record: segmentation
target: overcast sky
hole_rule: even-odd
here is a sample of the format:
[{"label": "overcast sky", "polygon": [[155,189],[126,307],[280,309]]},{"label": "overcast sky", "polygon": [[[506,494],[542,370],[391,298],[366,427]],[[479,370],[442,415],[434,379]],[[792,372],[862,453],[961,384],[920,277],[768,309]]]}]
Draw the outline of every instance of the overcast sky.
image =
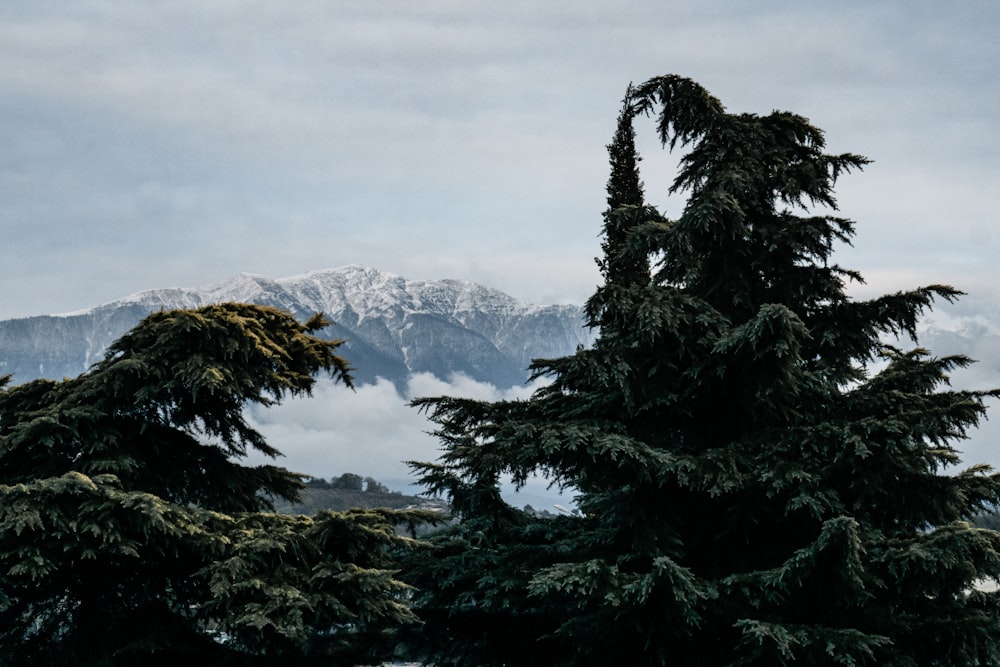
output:
[{"label": "overcast sky", "polygon": [[[885,285],[947,280],[972,291],[992,283],[1000,236],[995,229],[1000,205],[1000,6],[995,2],[808,2],[520,1],[497,3],[403,1],[167,2],[16,0],[0,4],[0,218],[6,242],[0,245],[0,319],[79,309],[148,288],[205,285],[244,271],[276,278],[358,262],[415,279],[458,278],[480,281],[532,302],[581,302],[594,290],[608,144],[626,84],[668,72],[697,79],[734,112],[795,111],[826,130],[830,150],[862,153],[876,162],[841,182],[842,213],[857,220],[860,232],[849,263]],[[673,214],[664,196],[673,160],[657,146],[651,122],[638,125],[648,198]]]},{"label": "overcast sky", "polygon": [[[669,72],[689,76],[704,85],[733,112],[794,111],[826,130],[829,150],[862,153],[875,163],[840,182],[841,212],[859,223],[855,247],[837,260],[866,274],[873,292],[944,281],[970,292],[970,307],[997,313],[996,258],[1000,256],[1000,5],[995,0],[788,2],[521,0],[491,3],[452,1],[245,1],[15,0],[0,3],[0,201],[0,319],[77,310],[150,288],[207,285],[244,271],[276,278],[358,262],[415,279],[459,278],[479,281],[528,301],[582,303],[595,287],[609,143],[626,84]],[[665,197],[675,159],[656,145],[651,121],[637,124],[648,199],[672,216],[680,206]]]}]

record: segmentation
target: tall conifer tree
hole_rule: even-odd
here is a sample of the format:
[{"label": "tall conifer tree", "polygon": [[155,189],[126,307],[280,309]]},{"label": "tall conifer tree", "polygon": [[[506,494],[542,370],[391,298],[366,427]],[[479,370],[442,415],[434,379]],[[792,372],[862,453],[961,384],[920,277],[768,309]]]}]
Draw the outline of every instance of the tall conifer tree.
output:
[{"label": "tall conifer tree", "polygon": [[427,518],[420,514],[364,511],[292,517],[269,512],[272,497],[295,498],[303,476],[273,465],[250,466],[240,461],[251,449],[272,457],[279,454],[245,418],[247,404],[271,405],[286,395],[308,394],[321,370],[350,385],[349,364],[334,352],[340,343],[313,335],[328,323],[317,315],[304,325],[277,309],[243,304],[219,304],[198,309],[155,313],[111,346],[105,359],[77,378],[3,387],[9,378],[0,378],[0,665],[176,665],[180,660],[199,665],[308,664],[375,664],[391,652],[390,631],[415,619],[405,604],[406,587],[394,577],[392,553],[408,541],[396,534],[395,524]]},{"label": "tall conifer tree", "polygon": [[[936,298],[952,301],[961,294],[949,286],[933,285],[861,302],[848,296],[845,285],[862,277],[832,262],[834,244],[850,240],[855,224],[837,214],[833,187],[840,176],[867,163],[860,155],[826,155],[822,131],[792,113],[733,114],[696,82],[672,75],[649,80],[633,91],[636,111],[654,115],[664,145],[685,150],[672,190],[688,197],[678,220],[654,216],[630,234],[629,247],[660,260],[648,285],[601,286],[587,304],[591,323],[602,327],[595,346],[566,358],[534,362],[535,372],[553,381],[525,401],[482,402],[448,397],[416,401],[437,423],[443,453],[436,463],[415,465],[430,491],[447,494],[462,522],[438,537],[435,556],[416,560],[409,575],[423,588],[417,603],[426,620],[427,657],[439,665],[925,665],[962,667],[1000,664],[1000,609],[996,593],[981,591],[976,583],[1000,575],[1000,534],[970,526],[967,520],[1000,498],[1000,477],[981,465],[958,471],[956,444],[984,416],[986,399],[999,393],[949,389],[946,375],[970,360],[886,344],[915,335],[917,320]],[[503,503],[497,490],[504,477],[522,483],[538,472],[576,493],[578,514],[543,521]]]},{"label": "tall conifer tree", "polygon": [[630,231],[645,220],[643,185],[640,178],[639,167],[640,158],[636,150],[633,122],[634,112],[631,96],[634,90],[630,84],[623,100],[612,142],[607,147],[610,165],[610,173],[607,185],[607,209],[604,214],[604,221],[602,249],[605,256],[597,260],[606,282],[624,286],[648,283],[650,268],[648,258],[639,254],[627,252],[625,248]]}]

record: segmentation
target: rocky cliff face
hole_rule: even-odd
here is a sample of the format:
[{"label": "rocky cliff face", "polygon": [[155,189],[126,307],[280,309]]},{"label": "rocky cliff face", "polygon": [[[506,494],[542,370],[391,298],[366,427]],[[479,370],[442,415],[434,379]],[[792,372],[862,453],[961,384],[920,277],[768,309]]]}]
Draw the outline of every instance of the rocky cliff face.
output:
[{"label": "rocky cliff face", "polygon": [[148,313],[161,309],[188,308],[231,300],[280,307],[303,319],[321,311],[334,322],[323,335],[347,340],[341,351],[355,367],[358,382],[373,382],[378,376],[401,383],[412,373],[429,372],[445,380],[457,373],[504,388],[525,382],[530,359],[563,356],[592,341],[593,332],[584,327],[581,308],[567,305],[540,306],[523,303],[499,291],[461,280],[413,281],[366,267],[351,266],[279,279],[243,274],[220,284],[200,288],[147,290],[82,312],[0,321],[0,374],[12,374],[15,384],[41,377],[58,379],[78,375],[100,358],[107,347]]}]

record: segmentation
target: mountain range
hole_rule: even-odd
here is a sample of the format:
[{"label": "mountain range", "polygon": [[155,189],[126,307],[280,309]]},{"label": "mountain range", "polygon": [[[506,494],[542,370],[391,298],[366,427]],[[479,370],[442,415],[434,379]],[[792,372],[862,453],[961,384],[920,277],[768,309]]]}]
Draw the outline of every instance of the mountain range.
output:
[{"label": "mountain range", "polygon": [[243,273],[221,283],[200,288],[153,289],[81,311],[0,321],[0,375],[11,374],[14,384],[42,377],[56,379],[76,376],[101,358],[106,348],[150,312],[232,301],[280,307],[303,321],[319,311],[334,323],[320,335],[346,340],[339,352],[350,361],[357,382],[372,383],[379,377],[401,384],[413,373],[431,373],[444,380],[459,374],[503,388],[525,383],[531,359],[563,356],[591,343],[594,333],[584,326],[582,308],[572,305],[535,305],[522,302],[502,292],[470,282],[454,280],[416,281],[362,266],[349,266],[278,279]]},{"label": "mountain range", "polygon": [[[582,308],[575,305],[538,305],[525,303],[490,287],[459,280],[411,280],[373,268],[354,265],[277,279],[243,273],[220,283],[198,288],[153,289],[80,311],[0,321],[0,375],[12,374],[15,384],[42,377],[57,379],[76,376],[102,357],[107,346],[139,322],[148,313],[162,309],[189,308],[229,301],[275,306],[289,311],[302,321],[320,311],[334,323],[321,334],[346,341],[340,352],[351,362],[358,383],[373,383],[379,376],[401,386],[415,373],[430,373],[445,381],[458,374],[502,388],[524,384],[531,359],[562,357],[592,343],[596,331],[585,327]],[[978,304],[965,316],[939,306],[919,325],[920,343],[936,355],[962,353],[978,360],[964,384],[997,386],[1000,382],[1000,311]]]}]

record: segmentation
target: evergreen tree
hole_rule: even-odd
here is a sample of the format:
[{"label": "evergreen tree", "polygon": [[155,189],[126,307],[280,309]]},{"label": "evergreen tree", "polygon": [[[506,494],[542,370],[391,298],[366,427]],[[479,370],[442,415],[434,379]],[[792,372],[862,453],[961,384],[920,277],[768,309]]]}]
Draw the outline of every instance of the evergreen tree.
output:
[{"label": "evergreen tree", "polygon": [[648,258],[641,255],[623,253],[629,232],[645,220],[643,187],[639,173],[638,164],[641,159],[636,152],[632,100],[633,89],[630,84],[623,102],[612,143],[607,146],[610,165],[610,176],[606,187],[608,207],[604,214],[604,223],[602,249],[605,256],[597,261],[606,282],[624,285],[648,283],[650,268]]},{"label": "evergreen tree", "polygon": [[173,664],[184,658],[199,664],[257,664],[254,656],[293,656],[302,661],[317,655],[376,661],[393,626],[414,620],[404,603],[407,590],[391,573],[392,553],[408,541],[395,535],[394,524],[423,518],[414,514],[367,511],[287,517],[268,511],[274,498],[296,499],[303,476],[272,465],[246,466],[238,461],[252,449],[274,457],[279,454],[245,419],[246,404],[271,405],[286,395],[308,394],[321,370],[350,386],[349,364],[334,353],[339,344],[313,335],[328,324],[320,315],[302,325],[280,310],[252,305],[226,304],[152,314],[112,346],[104,359],[78,378],[0,387],[0,665],[98,665]]},{"label": "evergreen tree", "polygon": [[[948,372],[971,362],[963,356],[935,357],[921,348],[905,350],[885,343],[909,337],[935,298],[956,299],[957,290],[937,284],[861,302],[846,295],[845,285],[862,277],[831,262],[834,243],[849,241],[855,225],[837,214],[833,188],[838,177],[867,163],[860,155],[825,155],[823,132],[793,113],[732,114],[696,82],[663,75],[634,90],[636,111],[654,115],[663,145],[685,150],[672,191],[688,194],[679,219],[652,218],[629,234],[627,252],[660,259],[649,284],[605,284],[587,302],[590,322],[602,328],[594,347],[562,359],[534,362],[535,373],[553,379],[528,400],[487,403],[453,397],[416,400],[437,424],[443,452],[437,463],[413,464],[430,492],[447,494],[461,522],[436,537],[436,550],[413,559],[408,576],[419,586],[425,656],[438,665],[925,665],[962,667],[1000,664],[1000,610],[996,594],[978,590],[977,582],[1000,575],[1000,534],[966,522],[1000,499],[1000,478],[983,465],[944,475],[960,461],[954,444],[985,415],[985,401],[1000,392],[956,391],[946,386]],[[542,521],[502,502],[498,484],[506,477],[521,485],[536,472],[575,492],[579,514]]]}]

